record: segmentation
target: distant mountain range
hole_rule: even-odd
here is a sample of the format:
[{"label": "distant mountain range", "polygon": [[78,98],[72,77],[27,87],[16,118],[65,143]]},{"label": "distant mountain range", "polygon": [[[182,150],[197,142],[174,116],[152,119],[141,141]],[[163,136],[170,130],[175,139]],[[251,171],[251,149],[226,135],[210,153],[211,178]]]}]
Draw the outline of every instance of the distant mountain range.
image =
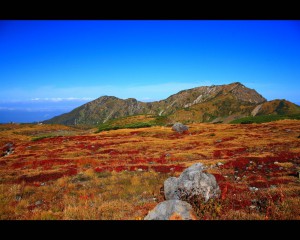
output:
[{"label": "distant mountain range", "polygon": [[255,116],[273,114],[300,114],[300,106],[283,99],[268,101],[253,89],[248,88],[238,82],[225,85],[221,85],[203,86],[181,91],[163,100],[152,102],[142,102],[132,98],[122,99],[112,96],[103,96],[85,104],[69,112],[44,121],[44,123],[53,123],[69,125],[86,124],[91,125],[95,125],[106,122],[112,119],[143,114],[149,114],[157,116],[166,116],[171,122],[180,121],[185,123],[200,122],[221,122],[226,123],[233,120],[249,116]]}]

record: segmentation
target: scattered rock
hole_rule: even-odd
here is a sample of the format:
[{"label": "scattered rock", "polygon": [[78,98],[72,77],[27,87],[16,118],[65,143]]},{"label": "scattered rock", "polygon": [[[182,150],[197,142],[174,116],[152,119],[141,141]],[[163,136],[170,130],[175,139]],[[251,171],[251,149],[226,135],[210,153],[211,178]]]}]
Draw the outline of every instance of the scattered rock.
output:
[{"label": "scattered rock", "polygon": [[217,165],[219,167],[225,164],[222,164],[224,163],[219,162],[215,165]]},{"label": "scattered rock", "polygon": [[176,123],[172,126],[172,130],[177,132],[178,133],[183,134],[181,133],[186,132],[188,131],[188,127],[187,126],[182,124],[183,123],[178,122]]},{"label": "scattered rock", "polygon": [[43,182],[39,185],[44,186],[45,186],[45,182]]},{"label": "scattered rock", "polygon": [[138,169],[137,170],[137,171],[142,172],[144,170],[140,168]]},{"label": "scattered rock", "polygon": [[197,220],[196,214],[194,212],[192,206],[188,203],[183,201],[177,200],[168,200],[158,204],[154,209],[150,211],[146,217],[145,216],[144,220]]},{"label": "scattered rock", "polygon": [[235,180],[238,181],[241,179],[240,177],[236,176],[235,175]]},{"label": "scattered rock", "polygon": [[274,185],[271,185],[270,187],[271,189],[275,189],[278,188]]},{"label": "scattered rock", "polygon": [[255,210],[256,208],[256,206],[255,205],[251,205],[249,206],[250,210]]},{"label": "scattered rock", "polygon": [[255,206],[257,210],[258,209],[261,212],[266,210],[268,201],[266,198],[263,198],[258,200],[256,199],[255,199],[251,201],[253,206]]},{"label": "scattered rock", "polygon": [[249,190],[253,192],[256,191],[260,190],[259,189],[255,187],[249,187]]},{"label": "scattered rock", "polygon": [[22,196],[18,194],[18,195],[15,196],[15,200],[17,201],[21,201],[22,197]]},{"label": "scattered rock", "polygon": [[220,139],[216,140],[216,143],[221,143],[222,141],[223,140]]},{"label": "scattered rock", "polygon": [[8,143],[6,144],[2,147],[2,151],[1,156],[6,156],[12,153],[13,153],[14,149],[14,145],[12,143]]},{"label": "scattered rock", "polygon": [[274,161],[274,164],[278,164],[280,163],[276,161],[275,163]]},{"label": "scattered rock", "polygon": [[39,200],[35,202],[35,204],[36,206],[44,204],[43,203],[43,201],[41,200]]},{"label": "scattered rock", "polygon": [[202,171],[205,169],[201,163],[197,163],[184,170],[178,178],[174,177],[168,178],[164,183],[164,192],[166,200],[176,200],[180,199],[183,200],[187,200],[195,196],[204,198],[206,203],[210,198],[219,197],[220,193],[220,189],[216,181],[215,177],[211,174]]}]

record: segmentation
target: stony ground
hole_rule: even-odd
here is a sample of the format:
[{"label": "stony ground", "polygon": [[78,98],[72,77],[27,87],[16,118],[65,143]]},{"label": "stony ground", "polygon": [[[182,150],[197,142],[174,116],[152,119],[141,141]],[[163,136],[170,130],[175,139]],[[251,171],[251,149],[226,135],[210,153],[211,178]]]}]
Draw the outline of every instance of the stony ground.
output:
[{"label": "stony ground", "polygon": [[265,124],[243,124],[239,125],[221,124],[190,124],[188,133],[180,134],[173,132],[170,127],[156,127],[137,129],[126,129],[103,132],[95,134],[95,129],[83,130],[57,125],[46,125],[12,124],[0,125],[0,219],[143,219],[151,209],[164,200],[161,188],[165,179],[171,176],[177,176],[187,167],[197,162],[204,163],[207,171],[215,175],[222,192],[221,197],[205,204],[196,198],[193,205],[199,219],[300,219],[300,189],[298,172],[300,168],[300,120],[284,120]]}]

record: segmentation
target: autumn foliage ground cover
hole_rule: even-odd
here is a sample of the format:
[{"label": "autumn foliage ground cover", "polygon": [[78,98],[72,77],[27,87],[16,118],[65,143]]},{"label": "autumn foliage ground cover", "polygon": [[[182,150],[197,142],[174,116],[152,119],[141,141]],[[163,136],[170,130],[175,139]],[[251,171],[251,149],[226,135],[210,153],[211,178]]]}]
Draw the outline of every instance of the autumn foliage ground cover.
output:
[{"label": "autumn foliage ground cover", "polygon": [[[260,124],[190,124],[188,133],[178,134],[172,131],[170,127],[156,127],[133,129],[122,129],[95,133],[96,129],[84,130],[58,125],[0,124],[0,219],[143,219],[151,209],[164,199],[161,188],[168,177],[177,176],[187,167],[197,162],[204,163],[207,171],[215,175],[221,190],[221,197],[204,204],[201,199],[194,199],[192,205],[200,219],[300,219],[300,190],[298,173],[300,161],[300,120],[285,120]],[[7,148],[12,145],[13,151],[7,155]]]}]

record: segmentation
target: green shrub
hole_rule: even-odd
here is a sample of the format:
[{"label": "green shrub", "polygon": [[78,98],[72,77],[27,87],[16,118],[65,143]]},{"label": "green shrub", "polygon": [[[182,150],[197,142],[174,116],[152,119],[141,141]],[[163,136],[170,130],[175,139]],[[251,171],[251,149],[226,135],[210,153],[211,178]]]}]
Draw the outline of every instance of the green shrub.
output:
[{"label": "green shrub", "polygon": [[229,123],[234,124],[244,124],[259,123],[263,123],[268,122],[281,120],[288,119],[293,119],[300,120],[300,114],[294,114],[292,115],[270,115],[252,116],[246,117],[239,119],[234,120]]},{"label": "green shrub", "polygon": [[46,138],[50,138],[54,136],[51,135],[44,135],[42,136],[33,137],[32,140],[32,141],[36,141]]}]

